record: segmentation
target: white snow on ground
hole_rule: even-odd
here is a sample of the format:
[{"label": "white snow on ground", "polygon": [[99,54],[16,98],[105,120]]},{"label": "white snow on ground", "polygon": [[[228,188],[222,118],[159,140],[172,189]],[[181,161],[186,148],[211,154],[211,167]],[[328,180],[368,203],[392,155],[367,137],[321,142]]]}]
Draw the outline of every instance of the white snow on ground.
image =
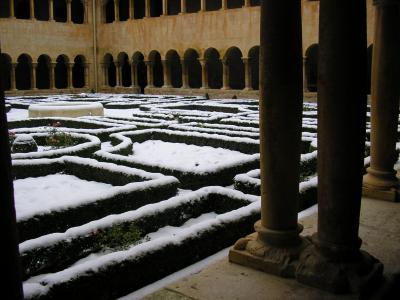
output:
[{"label": "white snow on ground", "polygon": [[145,163],[153,165],[161,165],[170,168],[175,168],[191,170],[196,170],[219,166],[223,164],[240,161],[251,156],[237,151],[228,150],[223,148],[215,148],[208,146],[189,145],[182,143],[173,143],[156,140],[149,140],[144,143],[133,143],[133,157]]},{"label": "white snow on ground", "polygon": [[71,175],[59,174],[50,175],[41,177],[20,179],[14,181],[15,203],[17,219],[36,213],[47,212],[55,208],[65,205],[70,205],[74,203],[79,204],[85,196],[101,195],[105,191],[109,189],[113,185],[91,181],[87,181]]},{"label": "white snow on ground", "polygon": [[24,109],[19,109],[13,108],[7,113],[7,117],[8,121],[12,121],[16,120],[27,119],[28,117],[28,110]]},{"label": "white snow on ground", "polygon": [[135,111],[138,111],[138,109],[104,109],[104,116],[107,117],[132,117],[132,113]]}]

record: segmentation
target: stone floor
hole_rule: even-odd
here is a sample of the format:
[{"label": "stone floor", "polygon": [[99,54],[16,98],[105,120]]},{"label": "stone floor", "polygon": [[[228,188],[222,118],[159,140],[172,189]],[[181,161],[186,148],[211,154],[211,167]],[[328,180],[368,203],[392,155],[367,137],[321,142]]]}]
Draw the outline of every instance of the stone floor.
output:
[{"label": "stone floor", "polygon": [[[225,258],[200,272],[172,284],[144,298],[148,300],[162,299],[167,300],[177,299],[181,300],[192,299],[228,300],[239,299],[359,299],[358,295],[333,295],[298,283],[294,280],[281,278],[250,269],[231,263]],[[366,295],[366,299],[400,299],[400,203],[386,202],[377,200],[363,199],[361,211],[360,230],[360,236],[363,240],[362,248],[379,259],[385,266],[384,274],[387,279],[380,290],[373,295]],[[300,222],[305,226],[302,234],[308,235],[316,231],[317,223],[317,214],[305,218]]]}]

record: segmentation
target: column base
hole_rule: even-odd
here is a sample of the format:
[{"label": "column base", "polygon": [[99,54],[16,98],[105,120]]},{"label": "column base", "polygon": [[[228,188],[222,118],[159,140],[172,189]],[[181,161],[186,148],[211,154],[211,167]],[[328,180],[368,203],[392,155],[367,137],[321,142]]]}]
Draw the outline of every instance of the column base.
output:
[{"label": "column base", "polygon": [[230,87],[221,87],[221,90],[230,90]]},{"label": "column base", "polygon": [[250,87],[246,87],[242,90],[246,91],[250,91],[254,90],[254,89]]},{"label": "column base", "polygon": [[296,245],[283,247],[270,245],[262,241],[260,234],[256,232],[244,238],[239,239],[229,253],[229,261],[235,263],[271,274],[283,277],[292,278],[296,277],[296,272],[298,259],[301,253],[310,243],[309,241],[298,237],[298,242]]},{"label": "column base", "polygon": [[360,250],[354,259],[342,261],[338,261],[321,254],[315,245],[311,245],[302,252],[296,272],[296,278],[298,282],[337,294],[352,293],[356,293],[361,294],[366,293],[377,286],[380,282],[382,278],[383,266],[378,260],[369,254]]},{"label": "column base", "polygon": [[370,167],[367,170],[367,174],[363,178],[363,196],[369,197],[371,198],[395,202],[399,200],[399,190],[400,186],[399,181],[396,176],[396,172],[394,170],[388,171],[390,172],[379,171]]},{"label": "column base", "polygon": [[380,200],[395,202],[399,202],[400,200],[400,191],[396,188],[386,189],[388,190],[378,189],[373,187],[367,186],[363,186],[362,189],[362,196],[370,198]]}]

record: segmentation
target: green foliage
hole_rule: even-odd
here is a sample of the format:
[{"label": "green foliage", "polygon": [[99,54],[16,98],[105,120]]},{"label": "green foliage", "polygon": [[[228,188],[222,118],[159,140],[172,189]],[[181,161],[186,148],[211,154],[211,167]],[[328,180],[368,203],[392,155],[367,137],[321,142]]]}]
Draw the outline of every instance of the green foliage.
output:
[{"label": "green foliage", "polygon": [[142,239],[144,235],[143,230],[134,224],[125,223],[123,226],[114,226],[107,228],[103,229],[98,236],[99,238],[97,241],[99,247],[103,249],[111,248],[114,249],[125,249],[132,245],[137,243]]},{"label": "green foliage", "polygon": [[71,136],[71,134],[63,132],[59,132],[56,128],[62,124],[59,122],[55,122],[57,123],[52,124],[52,127],[49,132],[49,136],[47,137],[46,138],[46,143],[48,146],[52,146],[54,148],[61,148],[78,145],[78,141]]}]

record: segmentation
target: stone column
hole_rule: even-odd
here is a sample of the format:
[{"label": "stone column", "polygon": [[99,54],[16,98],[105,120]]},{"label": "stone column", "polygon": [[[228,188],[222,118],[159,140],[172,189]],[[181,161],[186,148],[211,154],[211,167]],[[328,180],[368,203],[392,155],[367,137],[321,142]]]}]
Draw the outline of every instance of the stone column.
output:
[{"label": "stone column", "polygon": [[163,73],[164,83],[163,88],[170,88],[172,87],[171,82],[171,74],[170,63],[166,60],[162,60],[163,69]]},{"label": "stone column", "polygon": [[73,87],[73,76],[72,72],[74,64],[75,63],[67,63],[67,88],[72,89]]},{"label": "stone column", "polygon": [[54,13],[53,4],[53,0],[49,0],[49,21],[54,21]]},{"label": "stone column", "polygon": [[120,21],[119,16],[119,0],[114,0],[114,16],[115,20],[113,21],[117,22]]},{"label": "stone column", "polygon": [[12,91],[16,91],[16,81],[15,72],[17,65],[17,63],[13,63],[11,64],[10,75],[10,86],[11,84],[10,89]]},{"label": "stone column", "polygon": [[242,58],[243,64],[244,62],[245,76],[245,90],[252,90],[252,72],[250,64],[250,59],[248,58]]},{"label": "stone column", "polygon": [[122,83],[122,64],[118,62],[115,63],[116,69],[116,87],[120,87],[122,86],[121,81]]},{"label": "stone column", "polygon": [[309,92],[308,87],[307,72],[306,74],[307,57],[303,57],[303,91],[304,93]]},{"label": "stone column", "polygon": [[134,0],[129,0],[129,13],[130,19],[134,19]]},{"label": "stone column", "polygon": [[36,73],[37,63],[32,63],[31,74],[31,89],[33,90],[37,90],[36,83]]},{"label": "stone column", "polygon": [[209,87],[208,82],[208,78],[207,67],[206,60],[204,59],[198,59],[201,65],[202,69],[202,85],[201,89],[208,89]]},{"label": "stone column", "polygon": [[294,261],[298,258],[302,249],[307,243],[298,236],[302,228],[297,222],[299,189],[299,171],[301,144],[302,99],[302,59],[301,10],[301,0],[286,1],[264,0],[261,7],[261,60],[260,73],[261,77],[260,104],[260,151],[261,159],[260,163],[261,177],[261,220],[255,224],[256,234],[240,240],[236,243],[229,256],[231,261],[253,267],[271,273],[287,277],[294,277],[296,268]]},{"label": "stone column", "polygon": [[148,88],[152,88],[154,87],[153,72],[153,62],[151,61],[145,61],[145,62],[147,69],[147,82],[148,82],[147,86]]},{"label": "stone column", "polygon": [[34,0],[30,0],[30,18],[32,21],[35,17],[35,9]]},{"label": "stone column", "polygon": [[108,64],[104,63],[101,63],[101,66],[103,74],[103,87],[107,87],[109,86],[108,77]]},{"label": "stone column", "polygon": [[221,89],[226,90],[230,89],[229,82],[229,66],[226,59],[222,59],[223,73],[222,71],[223,79],[223,84]]},{"label": "stone column", "polygon": [[182,88],[184,89],[188,89],[190,88],[189,83],[188,70],[187,65],[184,59],[181,59],[182,73]]},{"label": "stone column", "polygon": [[10,18],[15,18],[14,2],[14,0],[9,0],[10,14]]},{"label": "stone column", "polygon": [[49,63],[49,79],[50,83],[49,85],[49,89],[54,89],[55,87],[55,69],[56,63]]},{"label": "stone column", "polygon": [[204,12],[205,10],[206,12],[206,0],[201,0],[201,6],[200,11]]},{"label": "stone column", "polygon": [[164,16],[168,15],[168,0],[162,0],[162,8],[163,14]]},{"label": "stone column", "polygon": [[185,14],[186,12],[186,0],[181,0],[181,14]]},{"label": "stone column", "polygon": [[151,17],[151,5],[150,0],[145,0],[145,17]]},{"label": "stone column", "polygon": [[221,4],[221,10],[223,10],[227,9],[227,0],[220,0],[222,1]]},{"label": "stone column", "polygon": [[383,0],[374,2],[376,12],[375,15],[375,30],[372,66],[371,107],[371,161],[363,182],[363,192],[365,196],[385,200],[395,201],[399,199],[399,182],[393,167],[399,157],[396,151],[399,105],[400,91],[398,83],[400,82],[400,61],[398,54],[400,51],[400,35],[398,30],[392,30],[400,25],[399,1],[392,1]]},{"label": "stone column", "polygon": [[303,252],[296,277],[300,282],[336,293],[356,293],[373,279],[380,279],[383,267],[378,261],[367,253],[360,251],[361,241],[358,235],[361,199],[361,192],[365,143],[367,93],[366,92],[367,73],[366,9],[365,1],[349,1],[344,5],[338,5],[337,0],[320,0],[319,29],[318,96],[318,230],[313,239],[313,244]]},{"label": "stone column", "polygon": [[250,0],[245,0],[244,5],[244,7],[250,7],[251,5]]},{"label": "stone column", "polygon": [[84,84],[84,88],[89,88],[90,86],[89,65],[89,63],[85,63],[84,66],[84,80],[85,80]]},{"label": "stone column", "polygon": [[67,0],[67,23],[71,23],[71,15],[72,11],[71,8],[71,4],[72,0]]},{"label": "stone column", "polygon": [[131,66],[131,79],[132,77],[131,83],[131,87],[134,88],[138,87],[137,69],[137,63],[134,61],[132,61]]}]

